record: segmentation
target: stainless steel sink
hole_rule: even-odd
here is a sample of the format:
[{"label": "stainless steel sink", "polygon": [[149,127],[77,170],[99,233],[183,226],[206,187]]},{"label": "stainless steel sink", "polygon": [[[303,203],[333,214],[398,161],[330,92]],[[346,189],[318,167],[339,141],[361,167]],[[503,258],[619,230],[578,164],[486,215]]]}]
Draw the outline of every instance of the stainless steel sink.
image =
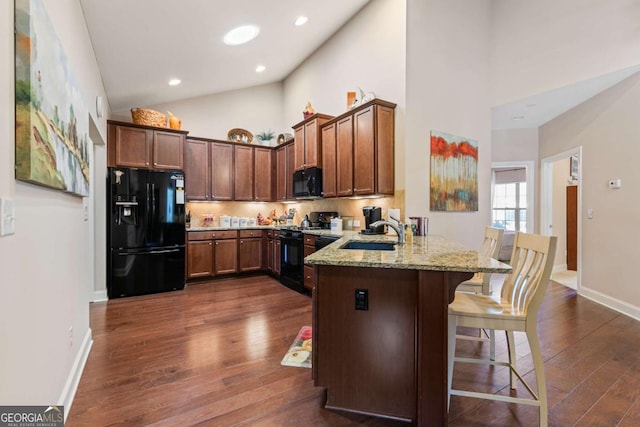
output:
[{"label": "stainless steel sink", "polygon": [[395,249],[395,242],[387,242],[365,241],[356,241],[350,241],[344,244],[339,248],[344,249],[369,250],[385,250],[390,251]]}]

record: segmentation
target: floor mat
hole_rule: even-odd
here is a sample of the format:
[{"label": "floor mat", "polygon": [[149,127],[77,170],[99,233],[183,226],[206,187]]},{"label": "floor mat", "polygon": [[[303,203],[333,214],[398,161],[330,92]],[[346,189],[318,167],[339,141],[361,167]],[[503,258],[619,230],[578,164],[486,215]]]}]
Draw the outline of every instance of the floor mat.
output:
[{"label": "floor mat", "polygon": [[311,368],[312,354],[312,326],[303,326],[298,333],[289,349],[281,361],[281,365],[287,366]]}]

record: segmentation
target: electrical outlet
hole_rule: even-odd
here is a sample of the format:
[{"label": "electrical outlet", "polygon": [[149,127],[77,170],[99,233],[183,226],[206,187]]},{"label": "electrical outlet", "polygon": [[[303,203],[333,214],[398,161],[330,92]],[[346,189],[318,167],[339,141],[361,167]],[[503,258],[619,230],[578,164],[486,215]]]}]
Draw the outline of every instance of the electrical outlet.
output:
[{"label": "electrical outlet", "polygon": [[360,220],[358,220],[354,219],[353,222],[353,227],[360,227]]},{"label": "electrical outlet", "polygon": [[73,343],[73,326],[70,326],[68,332],[69,342],[69,346],[72,347]]}]

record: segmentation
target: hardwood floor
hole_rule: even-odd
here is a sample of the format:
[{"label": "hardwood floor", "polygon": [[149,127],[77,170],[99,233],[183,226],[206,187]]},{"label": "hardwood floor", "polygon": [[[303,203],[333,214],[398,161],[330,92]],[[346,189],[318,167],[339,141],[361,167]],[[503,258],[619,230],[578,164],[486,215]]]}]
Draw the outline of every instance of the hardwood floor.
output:
[{"label": "hardwood floor", "polygon": [[[254,276],[190,285],[183,291],[114,300],[90,305],[91,325],[94,341],[66,426],[191,426],[407,426],[399,422],[321,409],[325,391],[314,387],[309,369],[280,366],[280,361],[301,327],[311,324],[311,299],[286,288],[267,276]],[[552,283],[542,304],[539,327],[549,394],[549,425],[554,426],[638,426],[640,420],[640,323],[576,295],[574,291]],[[449,426],[534,426],[538,424],[537,410],[531,407],[453,396],[451,405]],[[458,364],[454,373],[454,387],[509,394],[506,369]],[[457,355],[488,355],[488,343],[459,340]],[[523,336],[517,336],[520,368],[532,380],[529,350]],[[497,356],[505,356],[503,334],[498,334]],[[524,396],[527,391],[519,388],[516,393]]]}]

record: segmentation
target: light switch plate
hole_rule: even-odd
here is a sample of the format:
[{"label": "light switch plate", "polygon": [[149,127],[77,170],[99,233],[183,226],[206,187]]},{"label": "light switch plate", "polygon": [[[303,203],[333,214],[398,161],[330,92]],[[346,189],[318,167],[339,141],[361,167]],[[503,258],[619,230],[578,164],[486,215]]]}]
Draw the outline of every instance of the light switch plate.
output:
[{"label": "light switch plate", "polygon": [[14,202],[12,199],[4,198],[0,198],[0,236],[5,236],[10,235],[15,233],[15,213]]}]

